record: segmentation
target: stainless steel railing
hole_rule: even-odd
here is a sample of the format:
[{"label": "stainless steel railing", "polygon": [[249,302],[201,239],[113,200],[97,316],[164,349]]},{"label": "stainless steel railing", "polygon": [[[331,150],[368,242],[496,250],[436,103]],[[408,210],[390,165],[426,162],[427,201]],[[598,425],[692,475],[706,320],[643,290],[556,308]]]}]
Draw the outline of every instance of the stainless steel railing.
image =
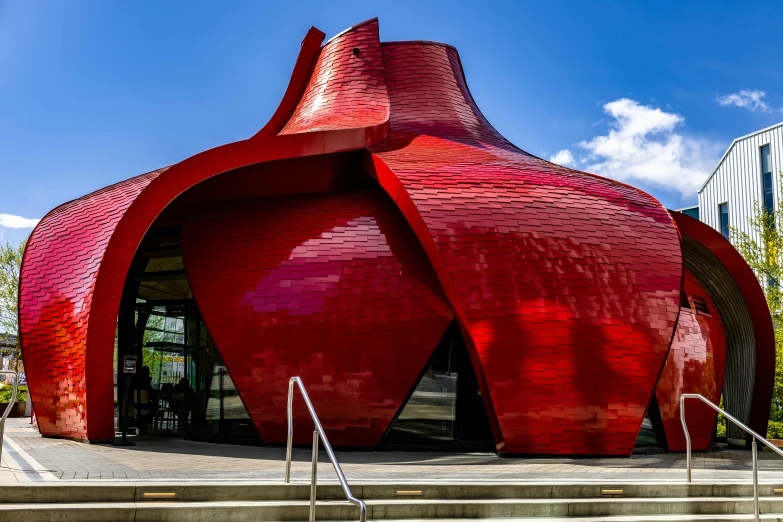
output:
[{"label": "stainless steel railing", "polygon": [[293,405],[294,383],[298,386],[315,426],[316,430],[313,434],[310,510],[309,521],[314,522],[315,518],[316,489],[317,473],[318,447],[319,436],[333,466],[346,497],[349,502],[358,506],[360,511],[360,522],[366,522],[366,503],[354,497],[334,453],[300,377],[291,377],[289,381],[287,404],[287,415],[288,429],[286,458],[285,483],[290,483],[291,460],[292,456],[293,428],[292,420],[293,416]]},{"label": "stainless steel railing", "polygon": [[717,412],[722,413],[726,419],[731,421],[737,425],[753,437],[752,444],[752,463],[753,483],[754,505],[754,517],[757,522],[760,520],[759,505],[758,482],[758,473],[757,440],[760,441],[779,455],[783,457],[783,450],[782,450],[754,431],[700,394],[682,394],[680,398],[680,413],[681,421],[686,440],[687,480],[690,484],[692,477],[691,452],[691,442],[685,419],[685,399],[699,399]]},{"label": "stainless steel railing", "polygon": [[4,428],[5,422],[11,410],[15,405],[18,388],[18,376],[17,372],[8,370],[0,370],[0,375],[11,375],[13,378],[13,390],[11,399],[0,418],[0,459],[2,459],[2,451],[4,435]]}]

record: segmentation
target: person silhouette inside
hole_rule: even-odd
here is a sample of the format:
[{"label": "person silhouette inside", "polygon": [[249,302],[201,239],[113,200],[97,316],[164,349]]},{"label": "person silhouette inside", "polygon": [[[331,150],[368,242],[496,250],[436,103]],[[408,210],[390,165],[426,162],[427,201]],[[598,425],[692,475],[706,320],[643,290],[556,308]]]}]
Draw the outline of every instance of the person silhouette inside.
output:
[{"label": "person silhouette inside", "polygon": [[171,402],[170,400],[171,409],[177,417],[177,422],[179,429],[186,428],[188,412],[191,411],[194,403],[195,395],[194,390],[190,387],[187,379],[181,378],[177,384],[172,387],[171,392]]},{"label": "person silhouette inside", "polygon": [[139,408],[139,422],[141,426],[148,426],[152,418],[157,402],[154,390],[152,384],[152,379],[150,370],[148,366],[142,366],[139,370],[137,377],[137,396]]}]

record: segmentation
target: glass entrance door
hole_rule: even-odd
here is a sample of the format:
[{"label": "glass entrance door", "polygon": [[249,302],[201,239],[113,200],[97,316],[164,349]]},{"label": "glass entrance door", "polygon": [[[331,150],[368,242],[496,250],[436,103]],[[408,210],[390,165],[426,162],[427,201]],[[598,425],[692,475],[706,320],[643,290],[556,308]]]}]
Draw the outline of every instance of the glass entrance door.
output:
[{"label": "glass entrance door", "polygon": [[129,413],[142,433],[146,434],[183,436],[198,439],[233,438],[240,442],[255,442],[258,437],[229,373],[201,318],[195,303],[179,304],[137,303],[135,309],[136,337],[141,339],[140,367]]},{"label": "glass entrance door", "polygon": [[184,304],[167,305],[138,303],[135,311],[137,335],[141,340],[141,362],[134,400],[140,416],[137,420],[140,429],[158,434],[180,434],[188,429],[195,406],[196,390],[193,385],[197,383],[195,365],[191,356],[197,347],[192,344],[194,335],[188,333],[188,325],[192,323],[190,305]]}]

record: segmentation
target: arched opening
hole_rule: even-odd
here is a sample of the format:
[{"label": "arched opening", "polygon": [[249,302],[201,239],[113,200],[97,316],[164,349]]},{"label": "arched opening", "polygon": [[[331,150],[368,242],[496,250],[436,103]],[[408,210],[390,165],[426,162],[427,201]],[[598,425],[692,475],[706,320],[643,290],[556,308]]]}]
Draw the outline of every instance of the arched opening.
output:
[{"label": "arched opening", "polygon": [[[179,226],[153,226],[138,249],[127,278],[118,321],[117,375],[121,375],[125,356],[137,357],[137,373],[130,376],[131,388],[125,396],[126,379],[118,379],[118,397],[128,399],[128,426],[141,434],[183,436],[191,439],[224,441],[249,444],[261,442],[230,375],[195,302],[185,271],[182,257]],[[120,415],[124,414],[120,400]]]},{"label": "arched opening", "polygon": [[[684,236],[683,247],[686,267],[698,277],[714,301],[720,317],[725,325],[726,335],[726,355],[725,376],[723,380],[723,400],[726,411],[746,424],[750,422],[755,380],[757,372],[755,367],[757,343],[752,317],[739,286],[720,260],[706,247],[695,239]],[[726,433],[728,442],[744,446],[745,435],[740,428],[730,422],[726,424]]]},{"label": "arched opening", "polygon": [[360,168],[360,154],[344,153],[254,164],[221,174],[195,185],[175,199],[158,217],[147,232],[135,255],[125,282],[118,318],[115,369],[117,428],[121,426],[122,406],[126,391],[122,369],[125,356],[136,356],[138,373],[131,376],[128,392],[128,427],[142,434],[180,436],[191,439],[248,444],[260,443],[261,439],[199,308],[186,272],[182,248],[182,227],[196,215],[224,201],[242,201],[345,190],[374,183]]},{"label": "arched opening", "polygon": [[[130,425],[144,433],[237,443],[279,443],[284,440],[286,379],[297,374],[317,391],[310,393],[333,445],[375,447],[453,317],[435,273],[415,235],[394,204],[363,169],[360,154],[348,153],[253,165],[228,172],[194,186],[174,200],[154,222],[136,253],[126,281],[118,323],[118,375],[125,355],[137,356],[140,373],[131,378]],[[309,422],[305,415],[296,414],[295,422]],[[124,397],[124,384],[120,379],[118,397]],[[466,364],[468,357],[456,325]],[[479,391],[471,368],[474,394]]]},{"label": "arched opening", "polygon": [[384,436],[381,445],[388,449],[430,449],[495,451],[491,429],[479,386],[464,340],[455,320],[444,335],[400,410]]}]

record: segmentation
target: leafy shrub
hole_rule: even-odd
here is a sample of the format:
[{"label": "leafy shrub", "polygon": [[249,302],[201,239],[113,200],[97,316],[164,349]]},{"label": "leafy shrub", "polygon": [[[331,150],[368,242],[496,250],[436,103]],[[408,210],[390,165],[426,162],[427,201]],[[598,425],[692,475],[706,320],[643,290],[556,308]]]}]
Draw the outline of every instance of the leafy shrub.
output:
[{"label": "leafy shrub", "polygon": [[[726,420],[723,415],[719,413],[717,417],[717,421],[716,434],[717,437],[726,437]],[[722,407],[722,402],[721,405]]]},{"label": "leafy shrub", "polygon": [[[0,402],[6,403],[10,401],[13,389],[11,385],[3,387],[0,391]],[[27,400],[28,386],[19,386],[17,396],[17,402],[22,401],[22,402]]]},{"label": "leafy shrub", "polygon": [[767,437],[769,439],[783,439],[783,422],[779,421],[770,421],[768,426]]}]

